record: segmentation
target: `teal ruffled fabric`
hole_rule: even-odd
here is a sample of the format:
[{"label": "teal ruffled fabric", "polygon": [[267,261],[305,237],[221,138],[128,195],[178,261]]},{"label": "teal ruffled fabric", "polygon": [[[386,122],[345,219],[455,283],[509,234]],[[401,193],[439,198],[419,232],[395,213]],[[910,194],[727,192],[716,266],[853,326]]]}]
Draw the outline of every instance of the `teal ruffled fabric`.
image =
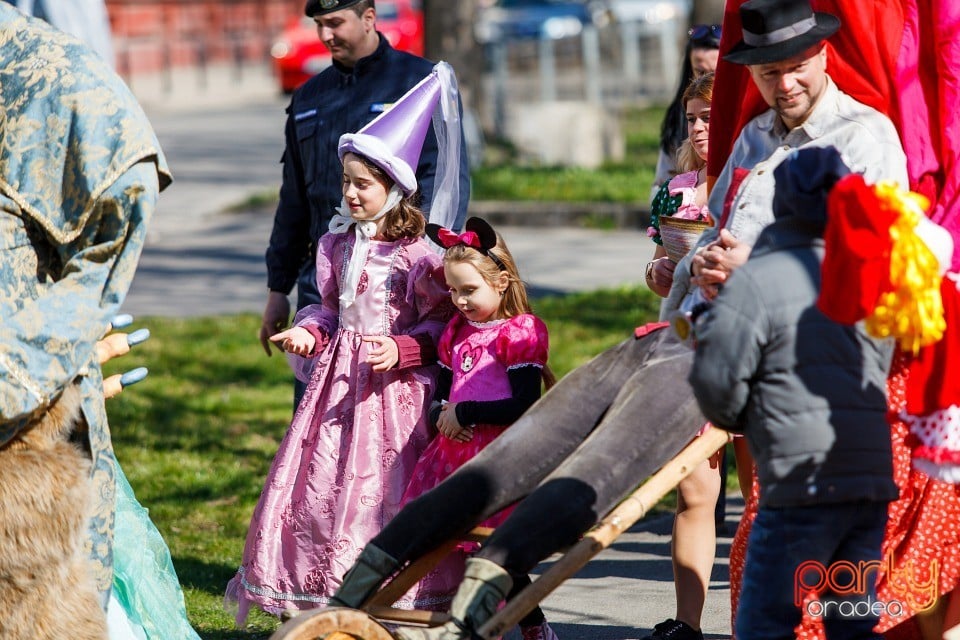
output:
[{"label": "teal ruffled fabric", "polygon": [[123,608],[131,625],[142,628],[148,640],[200,640],[187,619],[183,594],[167,547],[161,535],[149,518],[148,511],[139,504],[120,466],[116,464],[116,519],[114,539],[114,572],[113,593]]}]

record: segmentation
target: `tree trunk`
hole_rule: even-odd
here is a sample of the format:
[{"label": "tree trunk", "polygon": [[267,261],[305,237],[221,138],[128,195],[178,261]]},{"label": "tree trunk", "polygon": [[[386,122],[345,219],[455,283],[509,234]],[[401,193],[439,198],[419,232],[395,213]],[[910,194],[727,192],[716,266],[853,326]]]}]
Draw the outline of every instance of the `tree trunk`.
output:
[{"label": "tree trunk", "polygon": [[478,113],[481,102],[481,81],[484,63],[482,49],[474,38],[473,26],[476,21],[478,9],[476,0],[458,0],[454,3],[447,0],[422,0],[425,26],[425,58],[436,61],[444,60],[452,66],[456,73],[460,87],[464,107]]},{"label": "tree trunk", "polygon": [[720,24],[723,18],[724,4],[724,0],[693,0],[692,24]]}]

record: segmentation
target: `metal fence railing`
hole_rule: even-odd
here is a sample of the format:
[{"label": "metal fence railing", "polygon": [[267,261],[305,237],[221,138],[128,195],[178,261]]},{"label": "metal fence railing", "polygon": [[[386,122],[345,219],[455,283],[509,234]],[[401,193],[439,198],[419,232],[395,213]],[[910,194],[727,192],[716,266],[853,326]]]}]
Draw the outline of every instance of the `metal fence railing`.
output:
[{"label": "metal fence railing", "polygon": [[682,53],[682,30],[686,25],[674,18],[655,23],[626,22],[610,24],[601,28],[587,26],[576,36],[554,39],[544,35],[537,39],[492,42],[484,48],[488,64],[484,94],[490,104],[484,106],[492,118],[493,131],[503,133],[506,108],[510,103],[581,101],[616,108],[644,102],[667,101],[674,91]]}]

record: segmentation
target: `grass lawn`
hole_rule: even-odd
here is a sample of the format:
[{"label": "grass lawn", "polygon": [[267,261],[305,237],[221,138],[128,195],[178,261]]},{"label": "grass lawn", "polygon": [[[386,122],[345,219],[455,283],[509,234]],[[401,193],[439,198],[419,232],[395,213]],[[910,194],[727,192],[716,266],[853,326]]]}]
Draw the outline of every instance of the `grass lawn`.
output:
[{"label": "grass lawn", "polygon": [[[256,337],[260,317],[251,314],[185,320],[141,318],[137,325],[149,327],[153,337],[117,363],[108,364],[107,373],[144,365],[152,371],[145,381],[109,402],[108,408],[116,453],[137,495],[168,542],[185,593],[191,621],[204,639],[264,639],[278,625],[273,618],[254,612],[248,630],[234,630],[231,618],[222,609],[222,591],[239,563],[248,523],[271,461],[291,417],[292,377],[283,357],[265,358]],[[550,364],[559,377],[629,335],[635,325],[656,318],[657,299],[642,286],[535,300],[536,311],[547,322],[551,336]]]}]

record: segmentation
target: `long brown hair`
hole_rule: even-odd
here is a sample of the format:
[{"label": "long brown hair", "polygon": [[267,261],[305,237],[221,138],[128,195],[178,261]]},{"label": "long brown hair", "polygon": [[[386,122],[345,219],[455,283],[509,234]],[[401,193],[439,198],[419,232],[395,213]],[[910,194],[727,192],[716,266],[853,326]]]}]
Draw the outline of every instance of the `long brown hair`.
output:
[{"label": "long brown hair", "polygon": [[[423,236],[426,224],[425,217],[417,205],[419,198],[419,191],[409,196],[404,195],[398,204],[384,215],[383,224],[381,228],[381,235],[388,241],[393,241],[403,238],[414,238]],[[387,192],[395,183],[385,171],[365,156],[352,152],[371,173],[374,177],[384,185]]]},{"label": "long brown hair", "polygon": [[[462,244],[457,244],[445,250],[444,263],[466,263],[472,265],[488,284],[495,287],[502,272],[507,275],[508,283],[500,302],[499,317],[508,318],[527,313],[532,313],[525,285],[520,278],[516,263],[500,234],[496,233],[496,245],[487,250],[498,258],[504,266],[502,270],[491,258],[475,248]],[[550,368],[545,364],[541,372],[545,388],[549,390],[556,382],[556,377]]]},{"label": "long brown hair", "polygon": [[[684,120],[686,116],[686,107],[691,100],[700,99],[708,104],[712,104],[712,97],[714,81],[714,72],[708,72],[692,80],[683,93],[682,101]],[[677,152],[677,165],[681,172],[685,172],[700,169],[707,163],[695,151],[687,135]]]}]

